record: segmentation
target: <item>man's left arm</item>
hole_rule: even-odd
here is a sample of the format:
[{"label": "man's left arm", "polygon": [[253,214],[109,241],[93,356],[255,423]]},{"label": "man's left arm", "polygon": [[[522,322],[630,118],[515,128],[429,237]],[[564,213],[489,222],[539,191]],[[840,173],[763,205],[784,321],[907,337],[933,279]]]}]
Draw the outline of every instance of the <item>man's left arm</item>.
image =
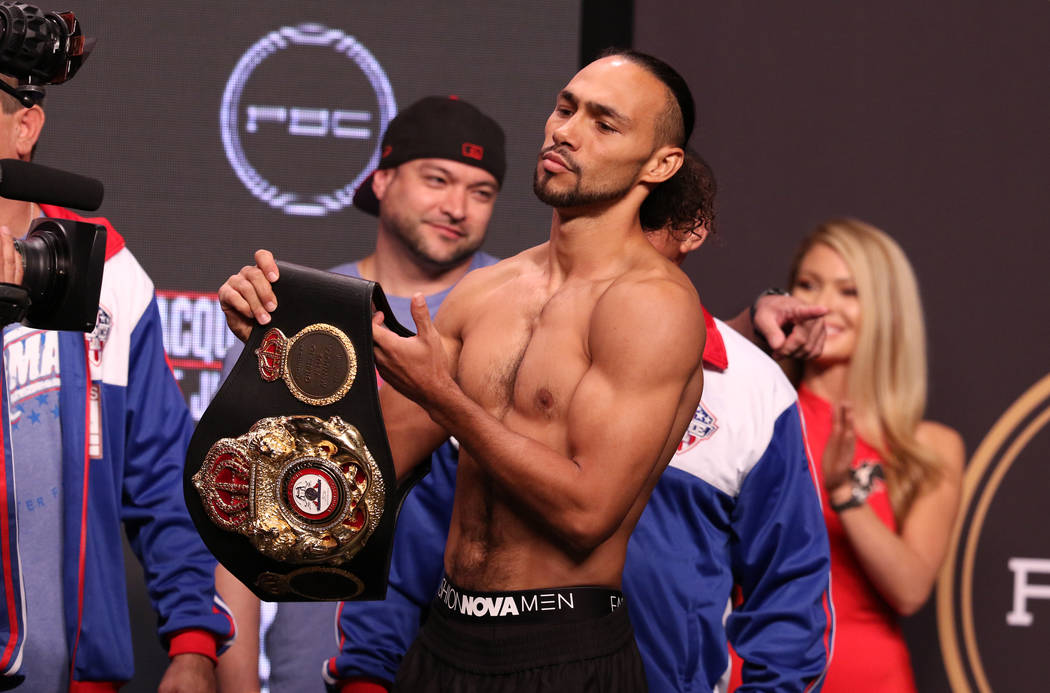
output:
[{"label": "man's left arm", "polygon": [[[162,689],[170,692],[206,690],[214,687],[214,660],[234,637],[233,619],[214,591],[214,559],[206,549],[190,519],[183,496],[182,476],[185,454],[192,431],[192,419],[165,358],[160,319],[155,299],[151,299],[131,334],[127,375],[122,517],[130,544],[142,564],[148,591],[159,620],[159,634],[172,660]],[[202,680],[211,682],[201,689]]]},{"label": "man's left arm", "polygon": [[[615,533],[661,459],[668,460],[684,429],[699,400],[702,384],[700,362],[706,334],[700,304],[693,289],[667,281],[634,283],[608,289],[591,314],[588,338],[590,363],[566,406],[567,449],[564,453],[509,428],[463,392],[452,377],[439,332],[431,322],[420,296],[413,298],[412,309],[418,336],[404,340],[383,329],[375,329],[379,369],[385,380],[409,398],[420,403],[438,425],[452,434],[497,484],[510,491],[514,504],[545,523],[549,531],[574,549],[588,553]],[[551,354],[554,369],[558,355]]]},{"label": "man's left arm", "polygon": [[730,643],[743,662],[741,691],[805,691],[816,689],[827,666],[832,639],[833,621],[830,598],[830,560],[827,536],[819,497],[806,450],[797,404],[792,404],[778,417],[767,449],[745,479],[732,516],[732,526],[738,540],[730,546],[734,578],[744,597],[727,618],[726,631]]}]

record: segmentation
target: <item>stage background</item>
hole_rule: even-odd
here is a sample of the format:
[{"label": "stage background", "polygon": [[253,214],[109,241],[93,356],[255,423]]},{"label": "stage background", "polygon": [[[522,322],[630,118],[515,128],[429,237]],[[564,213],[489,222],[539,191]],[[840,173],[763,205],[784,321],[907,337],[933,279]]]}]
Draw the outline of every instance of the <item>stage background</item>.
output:
[{"label": "stage background", "polygon": [[[637,0],[634,5],[635,46],[666,58],[686,75],[698,103],[699,123],[692,144],[710,160],[720,181],[719,233],[686,267],[716,315],[734,314],[765,286],[782,284],[793,247],[814,224],[833,215],[856,215],[898,238],[916,266],[926,303],[931,358],[929,415],[960,430],[971,453],[965,513],[938,595],[906,627],[921,691],[1036,690],[1049,678],[1050,601],[1050,539],[1047,528],[1047,365],[1050,236],[1047,232],[1050,12],[1047,0],[1018,0],[1008,4],[969,0],[934,7],[901,2],[810,0],[790,5],[679,0]],[[554,96],[577,66],[579,3],[385,2],[138,3],[125,0],[69,2],[62,6],[75,10],[100,46],[73,82],[50,90],[47,126],[38,161],[103,179],[108,191],[103,208],[161,289],[167,347],[196,416],[217,384],[217,362],[229,341],[211,293],[259,247],[270,247],[283,259],[323,268],[365,254],[371,247],[375,220],[347,207],[316,216],[287,214],[248,190],[230,163],[219,124],[224,94],[242,56],[272,31],[299,26],[246,77],[235,111],[245,159],[280,192],[333,198],[365,168],[384,108],[358,64],[331,47],[302,45],[312,36],[326,36],[308,22],[357,38],[383,69],[398,107],[427,94],[459,94],[495,116],[507,129],[510,165],[485,250],[504,256],[545,239],[550,212],[531,197],[528,176]],[[138,674],[125,691],[153,691],[165,664],[136,565],[129,569]],[[585,3],[597,11],[583,29],[607,19],[609,4]],[[250,132],[247,106],[269,107]]]},{"label": "stage background", "polygon": [[[324,269],[368,254],[373,246],[376,219],[348,206],[354,183],[374,167],[383,126],[398,109],[428,95],[456,95],[496,118],[507,134],[507,171],[484,250],[503,257],[535,244],[549,230],[550,212],[531,192],[532,167],[542,140],[542,128],[559,88],[578,65],[581,2],[512,2],[387,0],[381,3],[302,1],[141,3],[133,0],[68,1],[61,9],[74,9],[88,35],[99,39],[94,53],[72,82],[49,89],[46,130],[36,161],[102,179],[107,189],[101,213],[112,221],[157,285],[167,352],[195,418],[200,416],[219,383],[220,360],[232,340],[213,293],[261,247],[283,260]],[[135,630],[137,676],[125,691],[155,690],[167,661],[155,637],[155,621],[143,588],[140,568],[129,556],[130,607]]]},{"label": "stage background", "polygon": [[[925,303],[930,350],[930,417],[960,430],[971,456],[959,552],[950,557],[939,593],[925,608],[904,623],[921,692],[936,691],[952,690],[1044,691],[1050,678],[1050,588],[1031,587],[1050,584],[1050,512],[1045,497],[1050,480],[1050,442],[1046,434],[1047,382],[1036,388],[990,433],[1000,416],[1047,374],[1050,315],[1045,298],[1050,292],[1047,184],[1050,180],[1050,37],[1050,2],[1039,0],[993,3],[982,0],[936,3],[812,0],[795,3],[638,0],[635,4],[635,47],[664,57],[684,73],[698,105],[699,123],[692,143],[711,163],[719,178],[720,235],[686,262],[706,304],[718,315],[734,313],[765,285],[782,285],[797,241],[818,222],[840,214],[864,219],[894,235],[915,265]],[[1007,623],[1017,595],[1029,595],[1021,612],[1033,617],[1029,626]],[[1035,559],[1023,580],[1010,558]],[[987,437],[989,441],[978,459],[974,451]]]}]

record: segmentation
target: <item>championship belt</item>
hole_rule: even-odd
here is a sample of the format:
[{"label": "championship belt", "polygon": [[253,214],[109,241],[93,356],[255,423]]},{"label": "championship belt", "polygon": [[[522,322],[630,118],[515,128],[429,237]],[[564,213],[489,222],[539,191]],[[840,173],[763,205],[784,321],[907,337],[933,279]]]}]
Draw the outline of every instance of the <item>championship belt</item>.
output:
[{"label": "championship belt", "polygon": [[197,425],[188,450],[184,478],[184,493],[190,514],[207,547],[224,566],[260,598],[269,601],[384,599],[396,516],[408,484],[399,490],[378,399],[371,323],[373,310],[382,310],[386,327],[403,337],[413,334],[396,322],[378,283],[279,262],[280,280],[272,286],[279,305],[269,325],[255,325],[242,354]]}]

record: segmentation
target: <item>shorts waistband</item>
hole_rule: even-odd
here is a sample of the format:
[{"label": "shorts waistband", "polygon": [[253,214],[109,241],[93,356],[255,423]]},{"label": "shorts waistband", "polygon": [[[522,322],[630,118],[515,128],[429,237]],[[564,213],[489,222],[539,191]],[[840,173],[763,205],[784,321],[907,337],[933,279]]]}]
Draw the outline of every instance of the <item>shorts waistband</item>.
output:
[{"label": "shorts waistband", "polygon": [[434,607],[452,618],[481,623],[566,623],[593,619],[608,615],[626,606],[623,593],[618,590],[595,586],[581,586],[513,591],[488,591],[482,592],[466,590],[452,583],[444,574],[433,603]]}]

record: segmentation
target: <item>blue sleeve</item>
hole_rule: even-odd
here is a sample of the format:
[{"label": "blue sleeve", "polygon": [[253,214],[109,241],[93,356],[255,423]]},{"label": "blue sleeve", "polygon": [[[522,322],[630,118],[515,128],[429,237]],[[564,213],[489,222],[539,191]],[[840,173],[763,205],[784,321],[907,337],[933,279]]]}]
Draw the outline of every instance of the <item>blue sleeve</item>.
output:
[{"label": "blue sleeve", "polygon": [[403,656],[414,639],[427,609],[437,590],[443,571],[444,551],[451,519],[458,450],[447,442],[432,455],[431,470],[411,491],[405,500],[397,521],[387,595],[383,601],[342,603],[339,621],[340,653],[326,665],[326,682],[332,687],[340,680],[359,678],[392,683]]},{"label": "blue sleeve", "polygon": [[153,298],[131,335],[126,399],[122,518],[130,545],[142,564],[148,592],[159,618],[159,633],[163,641],[179,631],[190,629],[203,630],[215,635],[220,653],[233,637],[233,618],[215,594],[214,581],[215,560],[205,547],[189,516],[184,500],[182,477],[186,451],[193,428],[189,412],[165,358],[159,314]]},{"label": "blue sleeve", "polygon": [[799,691],[819,689],[827,663],[833,623],[829,592],[830,560],[827,534],[820,503],[803,438],[801,423],[796,403],[779,416],[769,445],[742,485],[732,520],[736,538],[731,549],[734,576],[742,594],[742,601],[727,618],[726,629],[728,639],[743,662],[741,691]]}]

